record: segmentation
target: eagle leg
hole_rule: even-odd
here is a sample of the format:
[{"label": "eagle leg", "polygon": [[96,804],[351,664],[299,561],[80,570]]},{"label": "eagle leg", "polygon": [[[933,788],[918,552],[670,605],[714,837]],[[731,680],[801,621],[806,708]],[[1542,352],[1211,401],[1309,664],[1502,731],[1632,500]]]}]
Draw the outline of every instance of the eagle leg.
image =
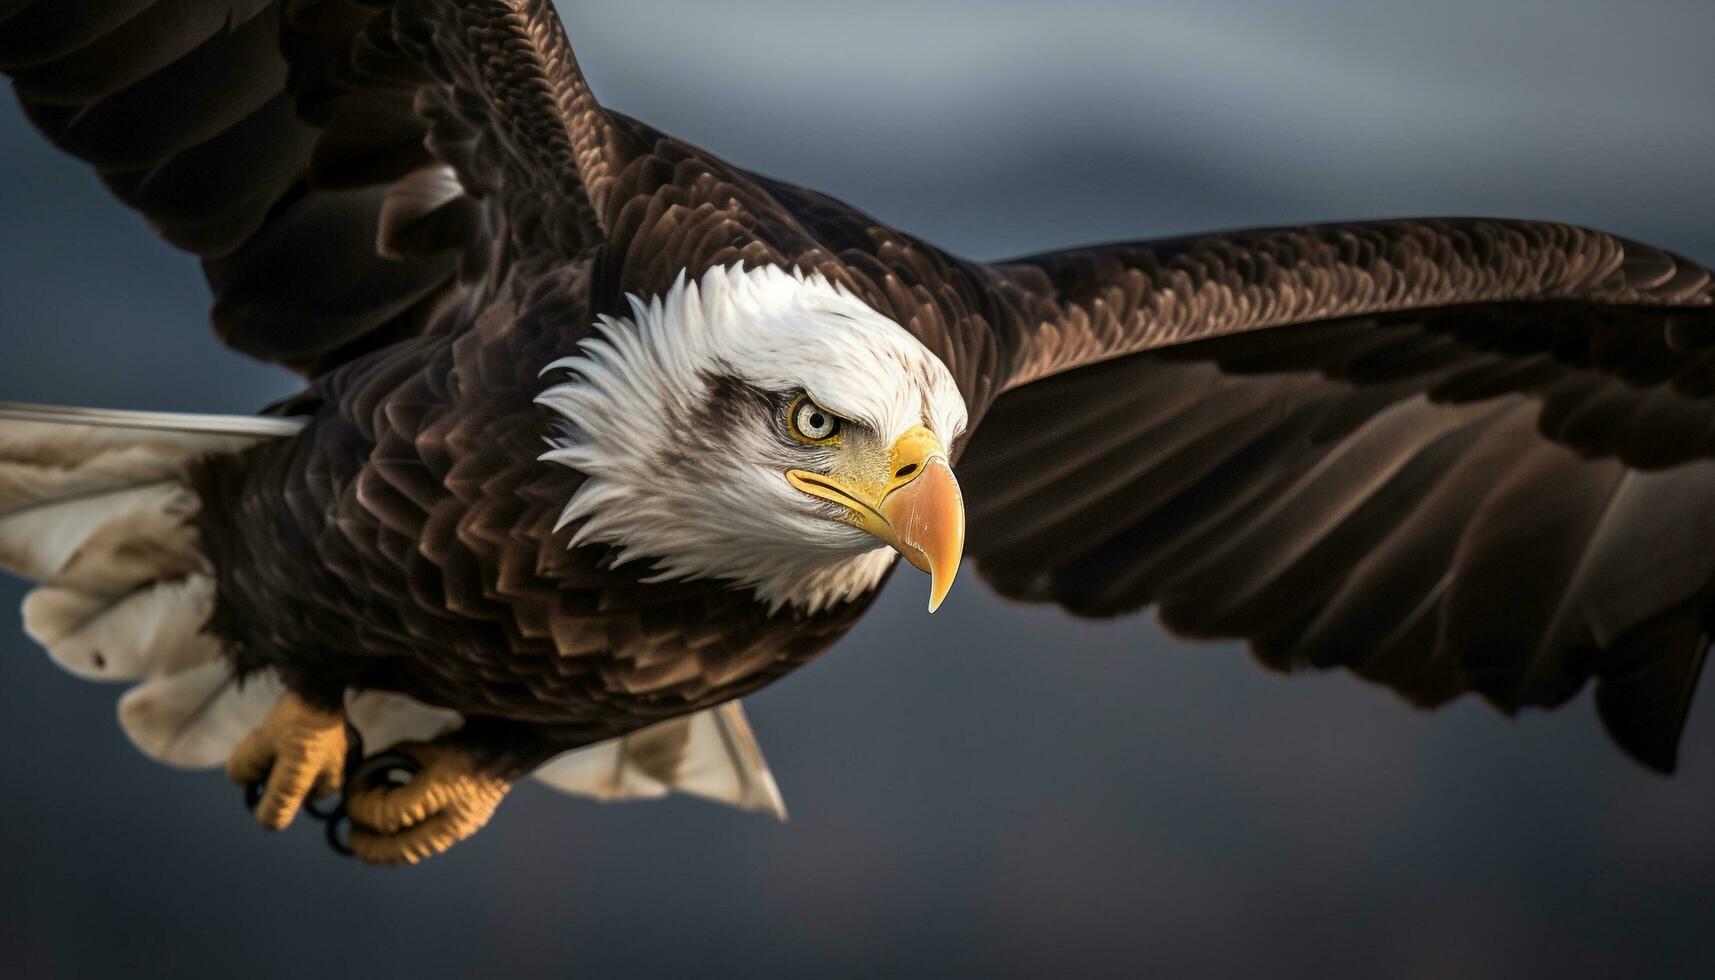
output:
[{"label": "eagle leg", "polygon": [[350,820],[349,847],[356,856],[371,864],[413,864],[443,852],[485,826],[514,780],[497,772],[488,756],[455,735],[432,742],[395,745],[388,753],[400,753],[417,763],[417,770],[404,784],[354,785],[348,788],[344,803]]},{"label": "eagle leg", "polygon": [[340,790],[350,745],[344,713],[316,707],[289,690],[281,697],[262,724],[248,734],[228,759],[228,777],[243,785],[263,785],[253,812],[259,824],[267,830],[280,831],[290,824],[307,799],[330,795]]}]

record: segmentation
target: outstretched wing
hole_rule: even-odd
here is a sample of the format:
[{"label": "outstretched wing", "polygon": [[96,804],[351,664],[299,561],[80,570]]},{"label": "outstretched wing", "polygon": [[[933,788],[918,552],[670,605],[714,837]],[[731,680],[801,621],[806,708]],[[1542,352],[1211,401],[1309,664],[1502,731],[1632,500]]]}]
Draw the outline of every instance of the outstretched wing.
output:
[{"label": "outstretched wing", "polygon": [[471,295],[494,289],[520,258],[576,255],[601,241],[609,189],[629,150],[625,138],[589,94],[549,0],[11,0],[0,7],[0,61],[28,115],[53,143],[90,163],[117,198],[140,211],[167,241],[201,256],[214,294],[214,323],[221,337],[239,351],[315,374],[360,353],[432,328]]},{"label": "outstretched wing", "polygon": [[1056,253],[995,266],[1022,315],[997,329],[1007,365],[1001,394],[979,426],[959,466],[970,509],[970,549],[984,575],[1009,597],[1055,602],[1079,614],[1107,617],[1155,604],[1166,627],[1189,637],[1244,637],[1262,662],[1281,669],[1344,666],[1427,706],[1473,690],[1504,710],[1561,704],[1594,676],[1598,709],[1618,743],[1649,766],[1669,770],[1708,643],[1715,570],[1715,287],[1707,270],[1669,253],[1611,236],[1561,225],[1480,220],[1420,220],[1253,232]]}]

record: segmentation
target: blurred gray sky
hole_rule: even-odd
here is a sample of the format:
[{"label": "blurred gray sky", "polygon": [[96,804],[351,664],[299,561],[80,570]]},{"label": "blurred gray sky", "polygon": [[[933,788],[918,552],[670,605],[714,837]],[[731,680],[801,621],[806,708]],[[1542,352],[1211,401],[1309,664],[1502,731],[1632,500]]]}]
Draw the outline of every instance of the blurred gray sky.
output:
[{"label": "blurred gray sky", "polygon": [[[820,976],[1258,973],[1321,976],[1711,976],[1715,961],[1715,707],[1694,710],[1680,775],[1666,781],[1637,770],[1606,743],[1588,699],[1512,723],[1471,702],[1429,716],[1341,675],[1272,676],[1231,646],[1187,647],[1165,640],[1147,619],[1095,625],[997,601],[971,576],[933,619],[922,614],[923,580],[902,573],[865,623],[822,660],[749,702],[794,816],[786,826],[688,801],[605,807],[522,789],[484,833],[426,868],[381,874],[334,859],[308,829],[265,838],[221,776],[164,771],[135,754],[112,721],[115,691],[61,675],[0,616],[0,847],[0,972],[10,976],[300,976],[319,967],[404,974]],[[956,251],[983,259],[1094,240],[1150,237],[1214,228],[1409,214],[1477,213],[1570,220],[1642,238],[1715,264],[1715,4],[1501,0],[1143,3],[638,1],[564,7],[587,74],[604,101],[749,167],[825,190]],[[222,351],[205,326],[206,297],[195,263],[159,244],[82,169],[43,145],[9,102],[0,108],[0,398],[241,413],[293,390],[292,378]],[[12,609],[24,589],[4,581],[0,605]]]}]

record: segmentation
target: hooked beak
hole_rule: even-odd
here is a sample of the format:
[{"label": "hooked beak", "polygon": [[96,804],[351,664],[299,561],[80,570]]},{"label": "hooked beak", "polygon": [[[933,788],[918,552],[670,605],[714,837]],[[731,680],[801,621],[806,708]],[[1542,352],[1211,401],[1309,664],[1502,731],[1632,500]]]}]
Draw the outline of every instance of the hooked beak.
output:
[{"label": "hooked beak", "polygon": [[798,470],[787,471],[787,480],[799,491],[849,508],[852,522],[899,551],[911,564],[932,576],[928,611],[932,613],[942,604],[955,578],[962,555],[965,523],[961,494],[940,441],[926,428],[918,425],[901,436],[891,449],[886,478],[866,486],[840,478]]}]

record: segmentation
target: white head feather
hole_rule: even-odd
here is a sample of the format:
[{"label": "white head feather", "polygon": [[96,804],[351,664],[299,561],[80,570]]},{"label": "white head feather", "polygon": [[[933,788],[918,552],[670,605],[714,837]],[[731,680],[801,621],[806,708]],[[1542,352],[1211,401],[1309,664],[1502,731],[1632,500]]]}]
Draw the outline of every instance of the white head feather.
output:
[{"label": "white head feather", "polygon": [[785,439],[777,401],[802,390],[827,410],[861,425],[888,444],[914,426],[925,425],[949,447],[968,423],[966,406],[947,368],[907,330],[819,275],[736,265],[709,270],[697,283],[680,276],[666,295],[646,300],[630,296],[631,318],[600,317],[599,334],[543,371],[570,371],[570,378],[537,398],[567,423],[542,459],[573,467],[587,476],[561,515],[560,525],[581,521],[572,544],[601,543],[617,548],[621,561],[650,560],[657,579],[713,577],[751,588],[774,609],[789,604],[810,612],[874,589],[896,556],[869,534],[838,519],[837,507],[797,491],[784,479],[786,470],[827,461],[826,452]]}]

